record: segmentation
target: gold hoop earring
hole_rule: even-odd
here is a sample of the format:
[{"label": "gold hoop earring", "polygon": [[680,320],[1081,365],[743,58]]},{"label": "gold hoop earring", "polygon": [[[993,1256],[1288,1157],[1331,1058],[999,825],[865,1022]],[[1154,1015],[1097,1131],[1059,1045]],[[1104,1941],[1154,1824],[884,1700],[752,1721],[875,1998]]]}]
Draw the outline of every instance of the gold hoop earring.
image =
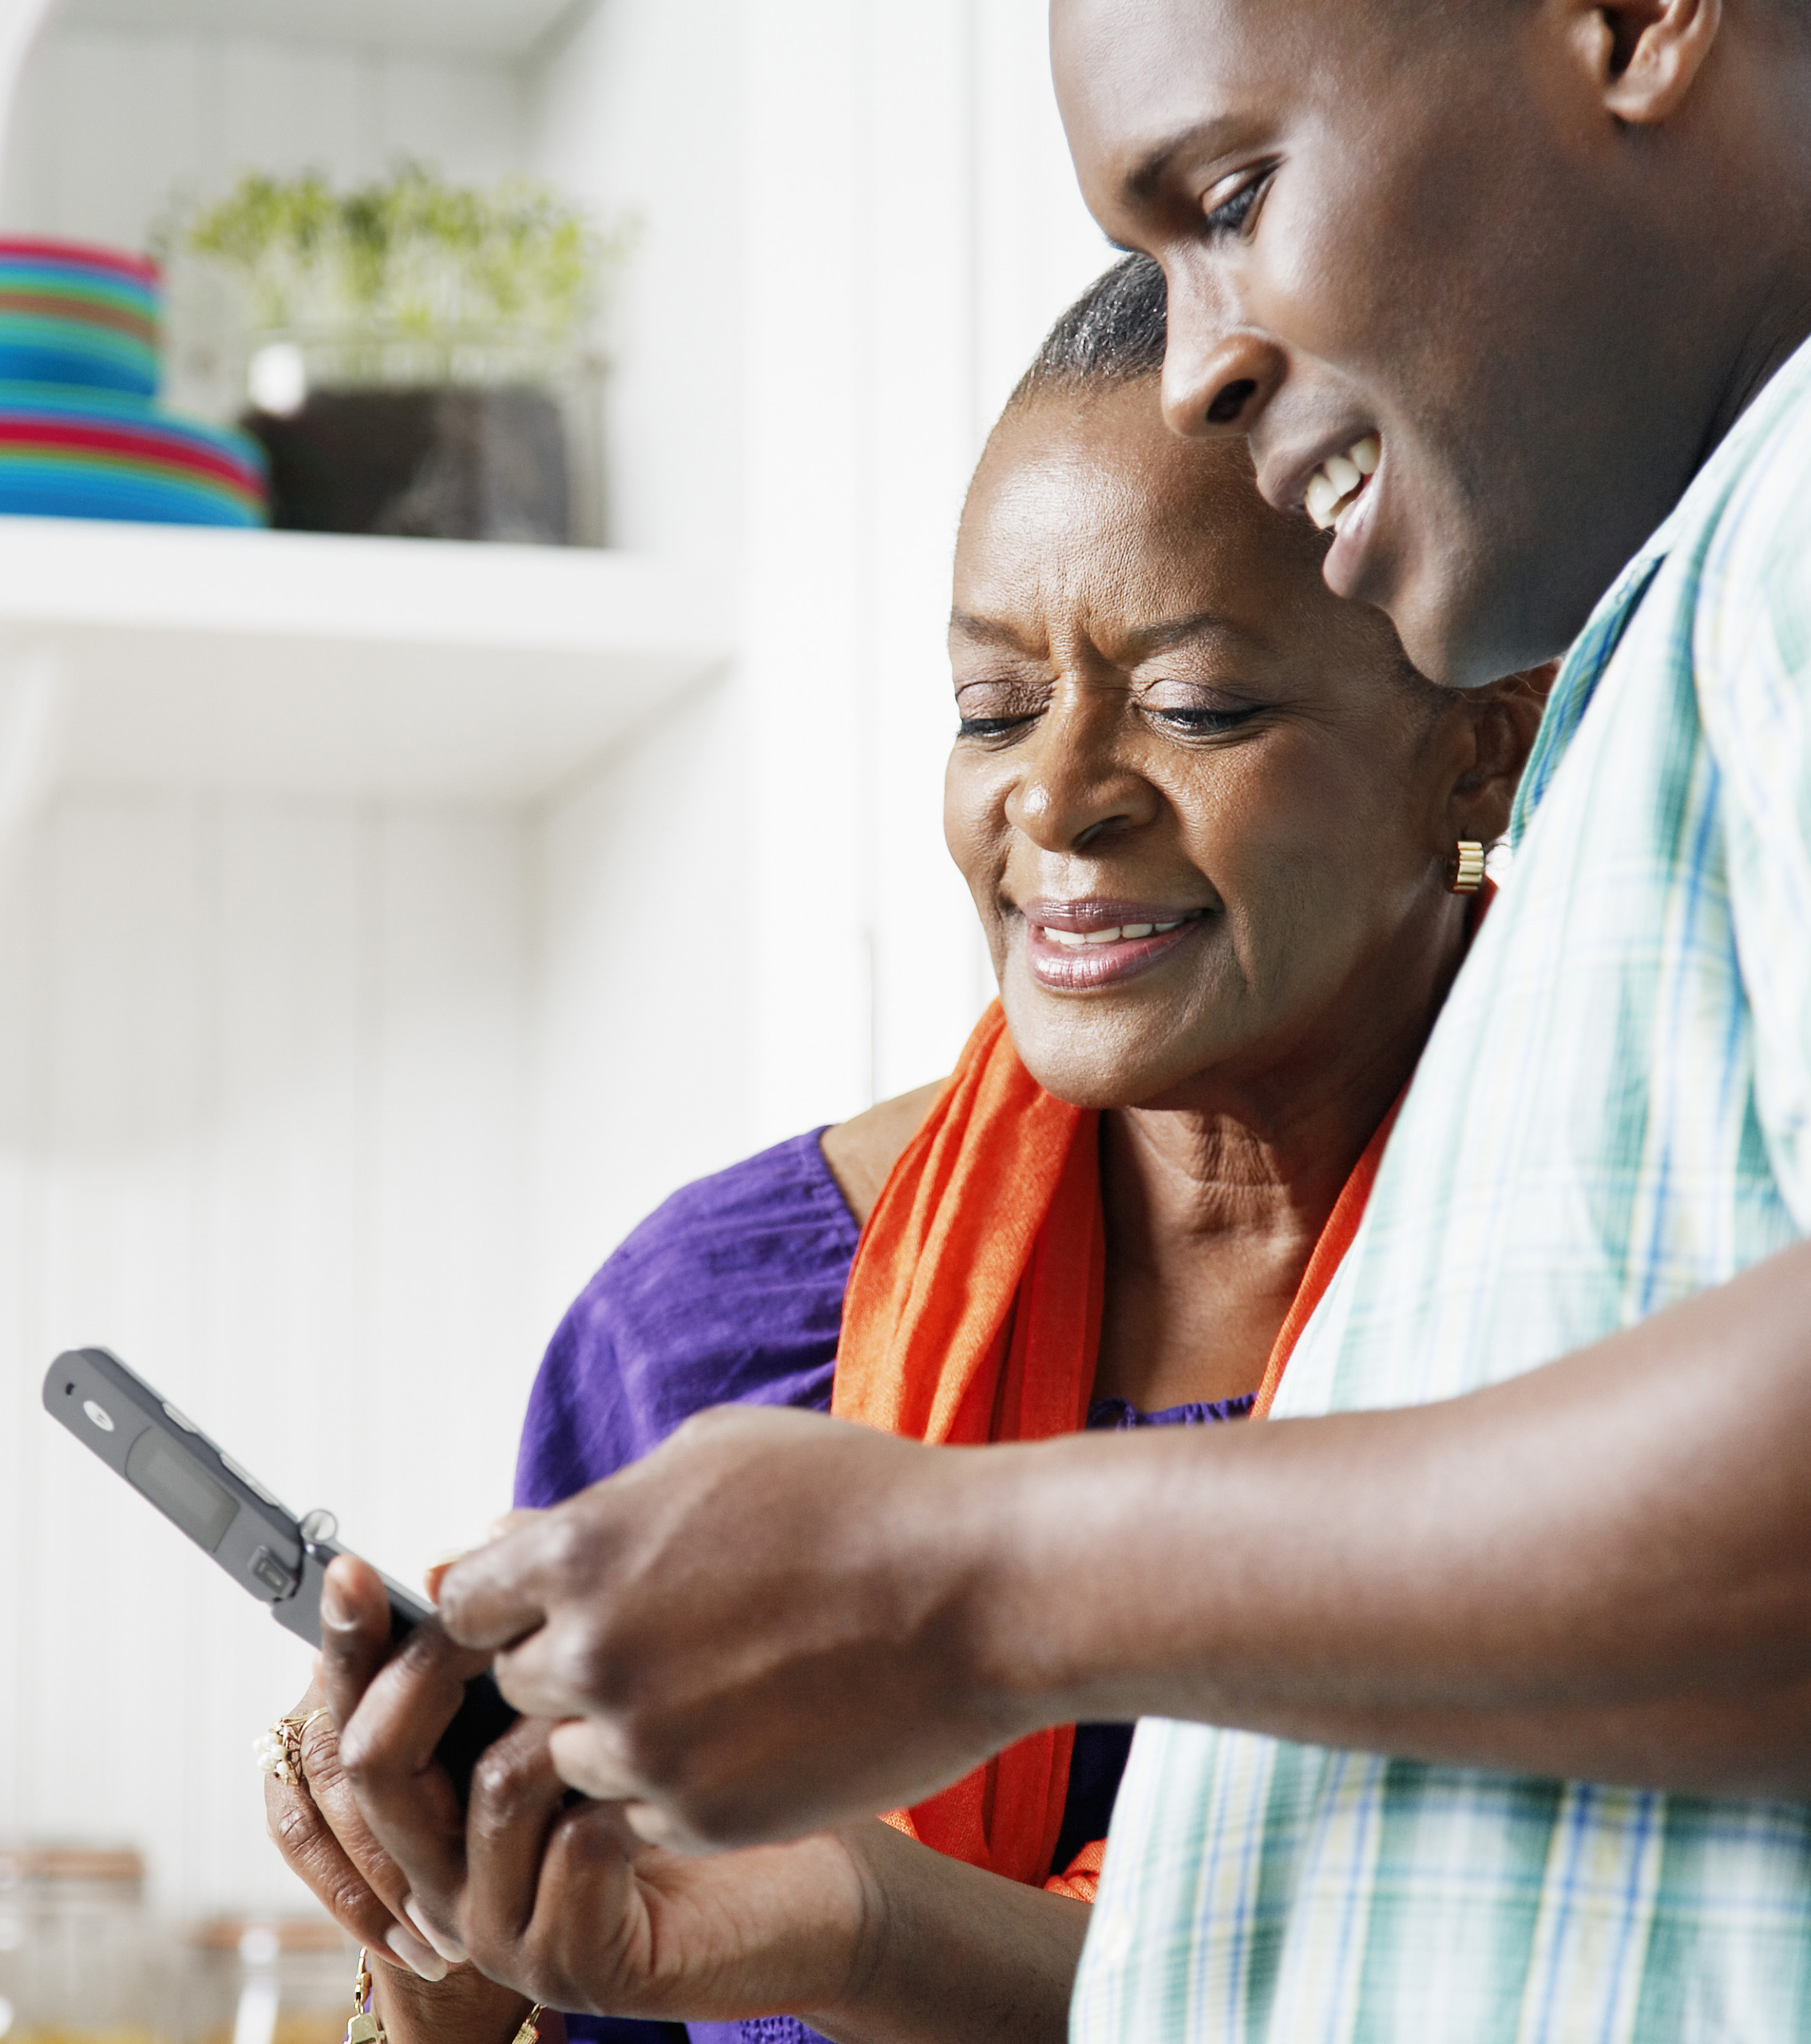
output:
[{"label": "gold hoop earring", "polygon": [[1485,854],[1484,845],[1479,841],[1458,840],[1453,858],[1448,862],[1447,871],[1449,891],[1459,894],[1471,894],[1479,891],[1485,874]]}]

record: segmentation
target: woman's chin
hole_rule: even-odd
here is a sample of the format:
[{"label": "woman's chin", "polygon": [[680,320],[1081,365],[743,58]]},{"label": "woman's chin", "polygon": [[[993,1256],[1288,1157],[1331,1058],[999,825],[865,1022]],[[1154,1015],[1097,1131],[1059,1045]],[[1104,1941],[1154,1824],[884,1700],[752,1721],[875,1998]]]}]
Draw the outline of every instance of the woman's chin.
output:
[{"label": "woman's chin", "polygon": [[1004,997],[1008,1023],[1019,1056],[1037,1083],[1055,1097],[1080,1108],[1105,1111],[1143,1104],[1189,1079],[1203,1062],[1175,1039],[1173,1014],[1163,1020],[1138,1012],[1143,1004],[1102,1001],[1071,1002],[1027,986],[1019,999],[1010,988]]}]

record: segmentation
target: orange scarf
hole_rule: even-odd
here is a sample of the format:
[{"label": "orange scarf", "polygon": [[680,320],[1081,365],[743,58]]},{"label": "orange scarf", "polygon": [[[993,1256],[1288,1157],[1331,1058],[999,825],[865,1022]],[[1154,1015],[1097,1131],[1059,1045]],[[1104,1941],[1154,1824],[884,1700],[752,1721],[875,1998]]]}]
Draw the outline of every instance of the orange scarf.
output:
[{"label": "orange scarf", "polygon": [[[933,1110],[897,1160],[862,1234],[846,1295],[830,1411],[896,1435],[942,1444],[1041,1440],[1084,1428],[1095,1373],[1104,1301],[1104,1232],[1098,1161],[1098,1114],[1056,1100],[1035,1082],[1018,1058],[997,1001],[978,1024]],[[1073,1726],[1036,1732],[936,1795],[886,1820],[938,1851],[1008,1877],[1091,1899],[1102,1853],[1099,1841],[1086,1848],[1064,1877],[1046,1880],[1065,1808]],[[1294,1344],[1356,1231],[1395,1113],[1393,1107],[1366,1147],[1333,1208],[1273,1350],[1254,1411],[1267,1413]]]}]

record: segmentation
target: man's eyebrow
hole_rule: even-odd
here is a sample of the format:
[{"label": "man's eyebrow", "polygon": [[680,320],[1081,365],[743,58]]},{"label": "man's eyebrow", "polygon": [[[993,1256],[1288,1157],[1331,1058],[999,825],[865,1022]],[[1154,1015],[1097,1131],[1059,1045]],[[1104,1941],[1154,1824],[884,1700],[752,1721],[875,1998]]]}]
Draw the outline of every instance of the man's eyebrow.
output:
[{"label": "man's eyebrow", "polygon": [[1162,183],[1177,156],[1186,152],[1214,154],[1234,123],[1223,115],[1195,123],[1153,146],[1122,181],[1122,194],[1127,203],[1138,204],[1149,200]]}]

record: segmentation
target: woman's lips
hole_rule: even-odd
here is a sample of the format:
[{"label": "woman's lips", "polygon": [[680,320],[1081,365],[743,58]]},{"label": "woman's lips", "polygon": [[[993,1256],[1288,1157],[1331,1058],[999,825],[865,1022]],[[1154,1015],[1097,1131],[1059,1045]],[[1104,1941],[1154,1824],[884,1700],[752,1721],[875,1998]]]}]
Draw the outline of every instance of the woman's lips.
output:
[{"label": "woman's lips", "polygon": [[1201,909],[1102,901],[1064,902],[1028,901],[1020,909],[1026,924],[1026,959],[1033,979],[1048,988],[1064,992],[1088,990],[1120,981],[1148,969],[1191,941],[1207,912]]}]

